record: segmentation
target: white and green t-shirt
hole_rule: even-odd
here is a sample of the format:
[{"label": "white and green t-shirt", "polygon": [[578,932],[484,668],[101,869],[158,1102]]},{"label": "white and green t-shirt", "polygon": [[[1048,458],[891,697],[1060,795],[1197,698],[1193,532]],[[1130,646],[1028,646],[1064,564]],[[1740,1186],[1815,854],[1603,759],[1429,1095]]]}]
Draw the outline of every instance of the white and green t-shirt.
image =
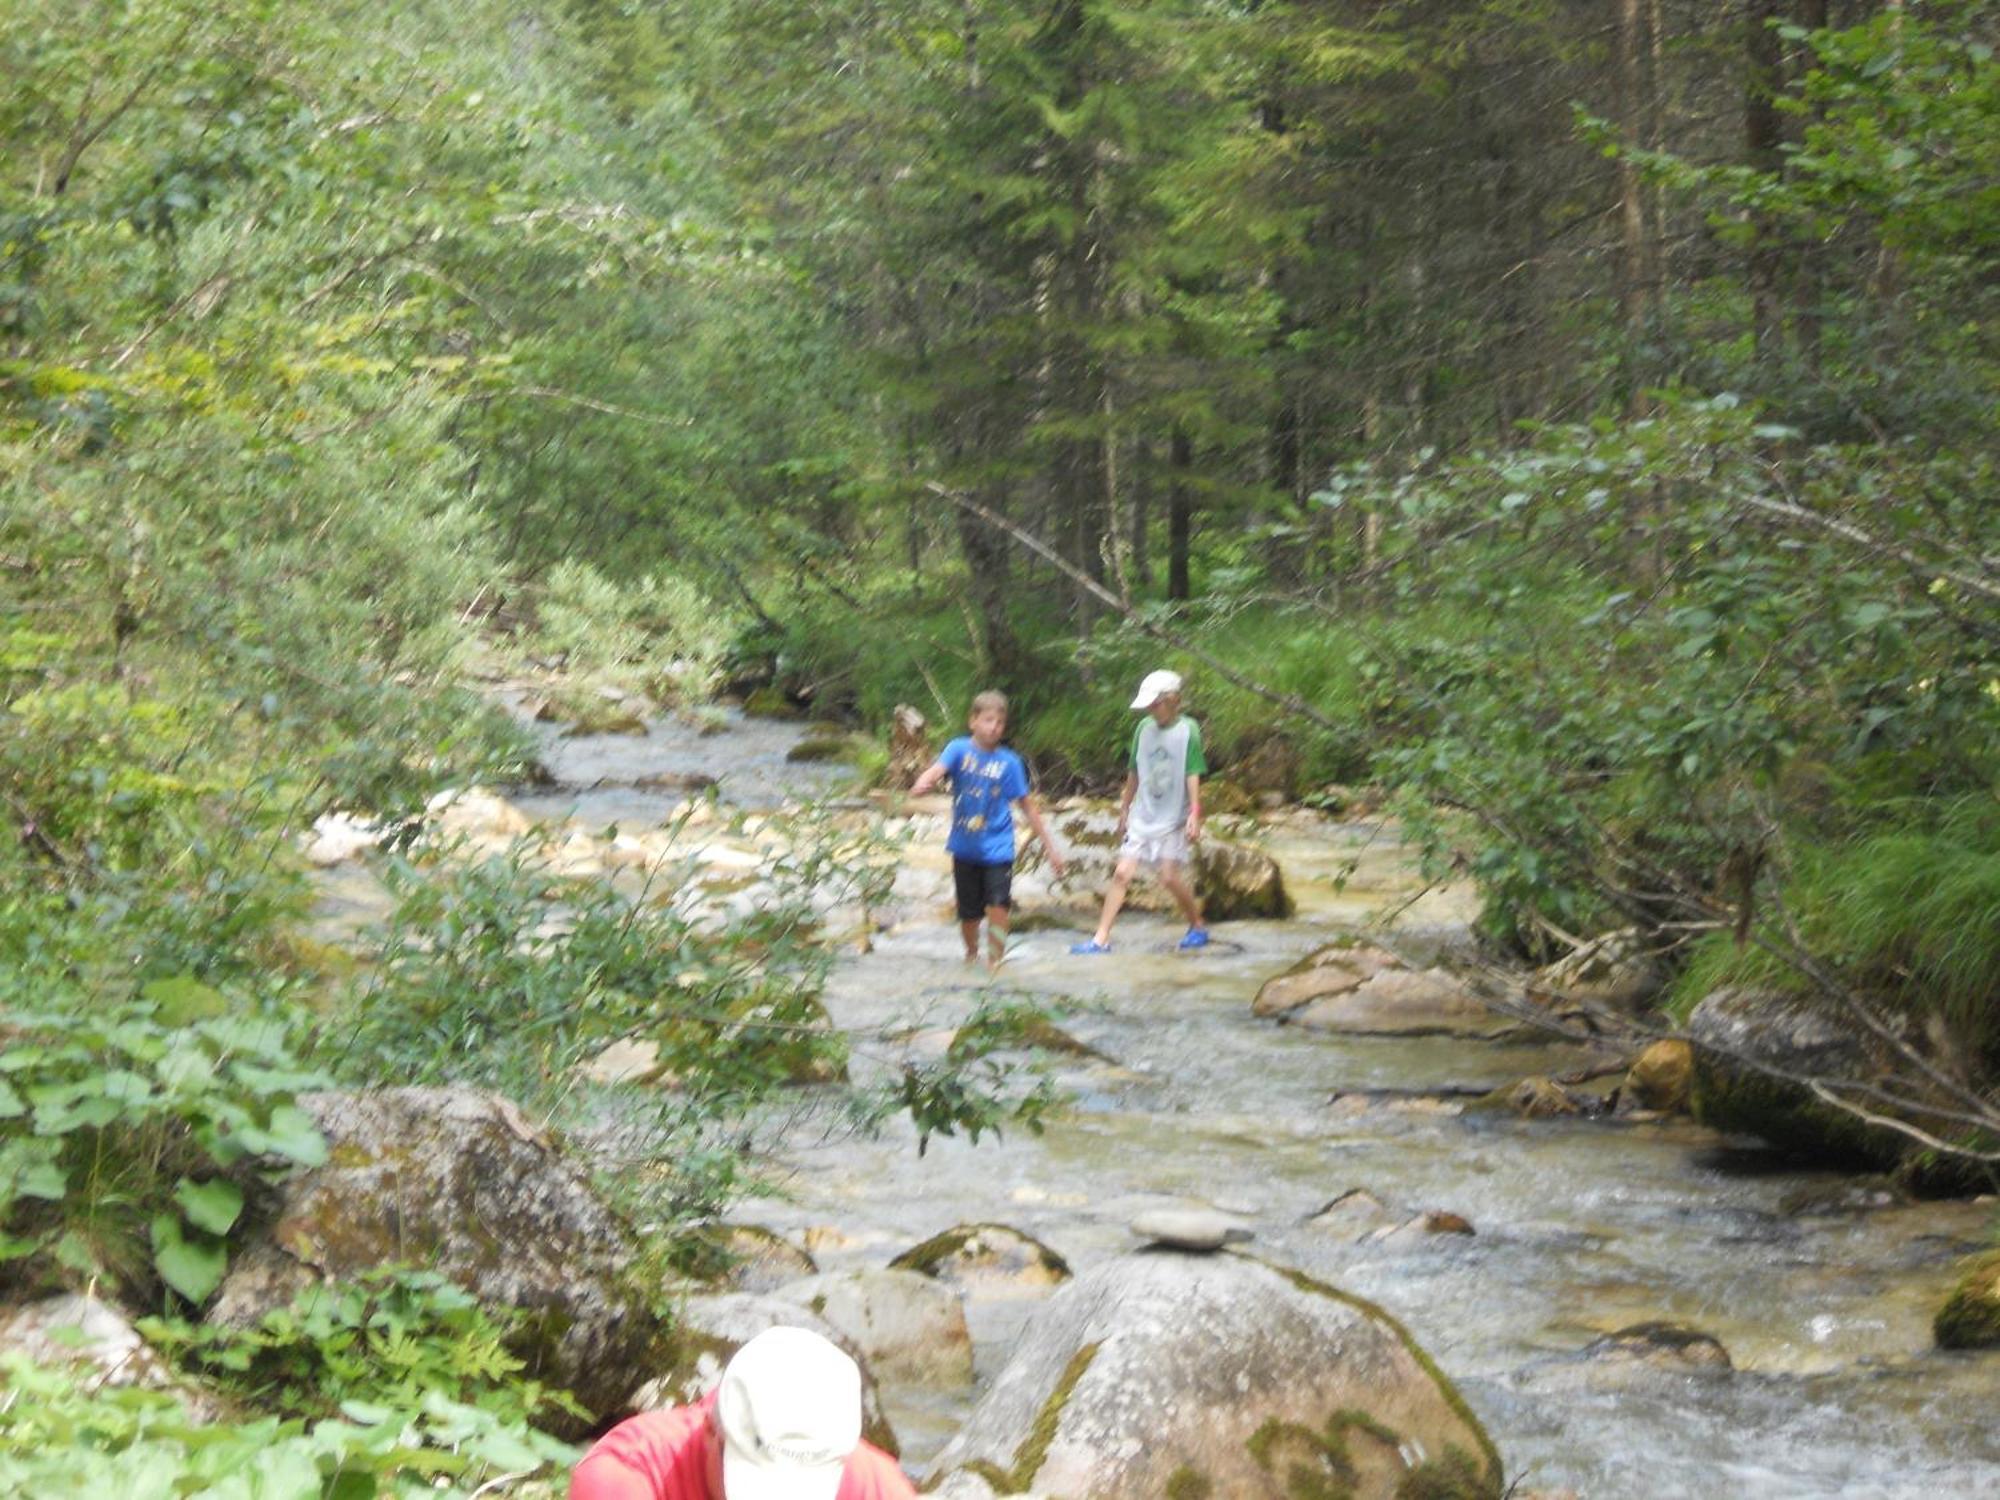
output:
[{"label": "white and green t-shirt", "polygon": [[1190,811],[1185,778],[1207,773],[1199,726],[1193,718],[1183,715],[1163,729],[1149,715],[1140,722],[1132,739],[1129,767],[1137,777],[1137,790],[1127,823],[1130,834],[1140,837],[1153,837],[1178,831],[1185,824]]}]

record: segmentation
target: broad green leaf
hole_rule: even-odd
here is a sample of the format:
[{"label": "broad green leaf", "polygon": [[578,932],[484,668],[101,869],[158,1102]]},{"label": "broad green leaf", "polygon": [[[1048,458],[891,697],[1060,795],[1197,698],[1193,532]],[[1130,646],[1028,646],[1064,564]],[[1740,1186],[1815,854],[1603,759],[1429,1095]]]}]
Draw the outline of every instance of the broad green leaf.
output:
[{"label": "broad green leaf", "polygon": [[227,1250],[221,1241],[199,1233],[187,1235],[177,1217],[163,1214],[152,1219],[151,1231],[155,1266],[164,1281],[184,1298],[197,1305],[205,1302],[220,1284],[227,1268]]},{"label": "broad green leaf", "polygon": [[215,1235],[226,1235],[241,1213],[243,1202],[241,1190],[226,1179],[217,1178],[200,1184],[184,1178],[176,1186],[174,1196],[190,1223]]}]

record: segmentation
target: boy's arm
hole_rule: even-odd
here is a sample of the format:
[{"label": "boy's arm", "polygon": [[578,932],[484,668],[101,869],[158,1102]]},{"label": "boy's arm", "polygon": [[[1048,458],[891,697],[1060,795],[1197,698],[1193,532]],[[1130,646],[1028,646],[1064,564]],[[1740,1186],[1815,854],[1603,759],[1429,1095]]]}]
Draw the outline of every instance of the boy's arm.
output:
[{"label": "boy's arm", "polygon": [[1189,774],[1186,779],[1189,812],[1186,827],[1186,834],[1190,841],[1198,841],[1201,836],[1202,814],[1200,799],[1200,776],[1196,774]]},{"label": "boy's arm", "polygon": [[1044,822],[1038,798],[1031,793],[1018,801],[1019,805],[1036,838],[1040,841],[1057,876],[1060,877],[1066,873],[1067,861],[1054,843]]},{"label": "boy's arm", "polygon": [[910,788],[911,795],[925,795],[948,776],[948,768],[945,759],[941,758],[923,771]]},{"label": "boy's arm", "polygon": [[1122,839],[1127,829],[1130,809],[1135,799],[1139,783],[1136,770],[1129,771],[1123,786],[1117,828],[1118,836]]}]

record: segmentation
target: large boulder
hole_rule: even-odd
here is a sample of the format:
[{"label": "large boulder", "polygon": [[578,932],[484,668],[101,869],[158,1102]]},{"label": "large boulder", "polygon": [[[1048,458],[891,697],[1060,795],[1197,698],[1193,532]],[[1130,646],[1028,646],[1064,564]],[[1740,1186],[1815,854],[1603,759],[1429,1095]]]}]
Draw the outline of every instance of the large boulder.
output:
[{"label": "large boulder", "polygon": [[1386,969],[1402,969],[1402,960],[1393,953],[1372,945],[1338,941],[1315,950],[1283,973],[1263,983],[1252,1003],[1253,1014],[1260,1016],[1284,1015],[1318,999],[1348,993]]},{"label": "large boulder", "polygon": [[1205,837],[1194,849],[1193,864],[1197,889],[1206,921],[1223,921],[1257,918],[1282,918],[1290,915],[1293,906],[1284,886],[1281,869],[1273,858],[1262,850]]},{"label": "large boulder", "polygon": [[2000,1252],[1994,1252],[1974,1259],[1934,1318],[1933,1331],[1937,1343],[1943,1349],[2000,1349]]},{"label": "large boulder", "polygon": [[516,1106],[498,1095],[466,1089],[400,1088],[360,1093],[315,1093],[299,1098],[329,1142],[328,1162],[285,1181],[274,1208],[260,1217],[207,1314],[211,1322],[246,1327],[315,1284],[339,1281],[380,1267],[415,1264],[447,1276],[489,1308],[512,1311],[522,1318],[513,1345],[532,1378],[569,1389],[593,1413],[617,1410],[658,1325],[631,1278],[637,1248],[629,1228],[595,1196],[582,1174]]},{"label": "large boulder", "polygon": [[854,1268],[801,1279],[778,1288],[774,1295],[808,1308],[840,1331],[866,1356],[871,1367],[884,1378],[943,1385],[967,1385],[972,1379],[972,1348],[961,1296],[954,1288],[911,1269]]},{"label": "large boulder", "polygon": [[1035,1492],[1100,1500],[1157,1500],[1161,1497],[1287,1497],[1324,1494],[1371,1500],[1400,1496],[1495,1497],[1501,1493],[1500,1459],[1460,1396],[1393,1320],[1368,1304],[1300,1275],[1236,1254],[1201,1256],[1149,1251],[1106,1263],[1079,1276],[1046,1304],[991,1389],[938,1459],[932,1483],[952,1485],[946,1493],[979,1493],[962,1475],[977,1475],[999,1494]]},{"label": "large boulder", "polygon": [[1355,986],[1318,998],[1284,1016],[1286,1022],[1303,1028],[1352,1035],[1405,1036],[1442,1035],[1491,1040],[1516,1035],[1522,1028],[1491,1009],[1466,983],[1445,969],[1414,970],[1386,967]]},{"label": "large boulder", "polygon": [[624,1400],[620,1415],[694,1403],[714,1390],[730,1357],[759,1333],[778,1326],[809,1329],[837,1345],[860,1365],[862,1381],[863,1437],[888,1453],[898,1453],[899,1443],[882,1409],[876,1383],[864,1351],[836,1327],[803,1305],[777,1296],[742,1291],[691,1297],[678,1310],[673,1337],[656,1346],[650,1365],[642,1367],[644,1379]]},{"label": "large boulder", "polygon": [[1696,1053],[1691,1092],[1694,1113],[1700,1120],[1719,1129],[1757,1134],[1776,1146],[1830,1162],[1894,1169],[1904,1155],[1903,1137],[1869,1127],[1856,1116],[1820,1101],[1806,1087],[1755,1066],[1760,1063],[1778,1073],[1843,1082],[1878,1082],[1887,1070],[1886,1047],[1829,1001],[1754,987],[1729,987],[1712,992],[1694,1009],[1687,1028]]},{"label": "large boulder", "polygon": [[[1207,835],[1193,848],[1191,864],[1195,886],[1206,920],[1221,921],[1251,918],[1279,918],[1290,915],[1292,907],[1279,864],[1261,849]],[[1079,911],[1095,915],[1117,858],[1116,816],[1100,806],[1068,808],[1057,820],[1056,837],[1070,864],[1071,874],[1061,885],[1059,899]],[[1127,904],[1133,910],[1162,912],[1174,910],[1171,895],[1144,870],[1130,888]]]}]

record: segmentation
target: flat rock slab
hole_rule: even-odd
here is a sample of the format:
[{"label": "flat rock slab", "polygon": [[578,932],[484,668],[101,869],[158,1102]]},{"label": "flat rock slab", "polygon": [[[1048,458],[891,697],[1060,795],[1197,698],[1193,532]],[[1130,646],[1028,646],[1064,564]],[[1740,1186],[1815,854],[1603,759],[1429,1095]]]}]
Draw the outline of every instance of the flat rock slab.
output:
[{"label": "flat rock slab", "polygon": [[1398,956],[1377,946],[1336,943],[1320,948],[1261,987],[1252,1003],[1253,1014],[1260,1016],[1282,1015],[1320,999],[1347,993],[1383,971],[1405,967]]},{"label": "flat rock slab", "polygon": [[1462,981],[1444,969],[1423,970],[1384,969],[1353,988],[1316,1000],[1285,1017],[1287,1023],[1307,1029],[1351,1035],[1406,1036],[1446,1035],[1493,1041],[1517,1035],[1523,1028],[1493,1011]]}]

